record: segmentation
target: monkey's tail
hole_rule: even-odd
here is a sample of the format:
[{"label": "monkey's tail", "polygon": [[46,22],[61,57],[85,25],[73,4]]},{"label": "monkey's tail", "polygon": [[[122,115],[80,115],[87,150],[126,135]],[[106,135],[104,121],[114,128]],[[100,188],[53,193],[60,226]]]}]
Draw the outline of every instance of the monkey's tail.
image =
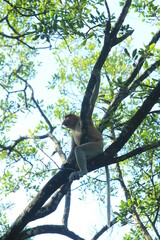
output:
[{"label": "monkey's tail", "polygon": [[108,164],[106,167],[105,165],[106,179],[106,187],[107,201],[107,226],[110,227],[110,214],[111,216],[110,211],[111,213],[110,206],[110,180],[109,169]]}]

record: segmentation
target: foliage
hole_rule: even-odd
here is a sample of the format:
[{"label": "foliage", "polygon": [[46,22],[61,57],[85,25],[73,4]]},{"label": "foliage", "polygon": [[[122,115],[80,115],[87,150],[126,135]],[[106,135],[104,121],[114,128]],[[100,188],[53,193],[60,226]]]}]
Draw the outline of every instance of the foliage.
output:
[{"label": "foliage", "polygon": [[[119,202],[119,206],[113,206],[111,227],[118,222],[121,226],[128,224],[131,230],[122,239],[158,239],[160,235],[158,228],[160,221],[159,211],[160,193],[160,165],[159,156],[160,136],[159,126],[160,122],[159,113],[160,96],[152,93],[158,89],[159,81],[160,52],[157,46],[160,35],[159,31],[152,34],[150,41],[142,48],[138,49],[133,46],[132,39],[128,38],[133,32],[132,28],[123,22],[128,12],[129,17],[135,11],[142,17],[142,21],[154,23],[155,26],[159,26],[159,6],[156,1],[140,1],[134,0],[119,1],[121,14],[117,19],[111,14],[106,1],[55,1],[50,0],[40,1],[3,0],[0,9],[0,89],[1,93],[0,104],[0,160],[1,164],[0,179],[0,190],[1,198],[0,217],[1,221],[0,232],[1,240],[11,239],[16,236],[16,239],[26,239],[42,233],[55,233],[64,235],[74,239],[84,239],[68,229],[68,224],[70,197],[68,178],[71,169],[61,169],[60,165],[66,161],[70,145],[68,138],[71,132],[59,127],[59,122],[67,113],[72,112],[79,114],[83,109],[83,103],[88,92],[88,86],[94,86],[91,71],[96,66],[101,72],[101,85],[95,109],[92,117],[97,128],[103,133],[105,148],[103,156],[95,161],[89,162],[89,171],[94,171],[85,180],[80,180],[81,200],[85,198],[89,192],[93,193],[104,208],[105,198],[105,172],[103,168],[106,164],[110,164],[111,188],[112,197],[118,199],[120,188],[125,194]],[[41,50],[48,52],[52,50],[55,63],[52,80],[43,79],[43,83],[46,87],[43,91],[45,96],[39,96],[38,91],[42,82],[36,82],[36,76],[41,64],[38,59]],[[29,200],[33,199],[11,227],[7,218],[7,209],[11,210],[14,202],[7,201],[10,195],[19,191],[25,191]],[[35,220],[46,216],[55,211],[64,195],[66,195],[66,202],[62,225],[47,225],[25,228],[28,223]],[[105,225],[92,239],[96,239],[109,229]],[[152,107],[148,111],[142,108],[146,102]],[[56,94],[56,99],[54,103],[49,98]],[[137,113],[141,114],[137,117]]]}]

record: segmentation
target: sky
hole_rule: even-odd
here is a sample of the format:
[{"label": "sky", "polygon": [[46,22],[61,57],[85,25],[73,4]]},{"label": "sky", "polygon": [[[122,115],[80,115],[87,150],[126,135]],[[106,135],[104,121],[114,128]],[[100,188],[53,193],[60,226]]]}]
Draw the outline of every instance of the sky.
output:
[{"label": "sky", "polygon": [[[76,234],[78,234],[86,239],[90,239],[94,235],[95,231],[100,229],[105,224],[106,218],[106,213],[102,205],[95,197],[92,193],[88,193],[87,198],[83,201],[79,200],[80,195],[79,191],[72,191],[71,209],[69,223],[70,230],[74,230]],[[57,95],[50,91],[45,88],[47,82],[52,80],[52,76],[56,68],[56,64],[51,50],[43,50],[37,58],[42,62],[42,66],[37,68],[38,73],[32,85],[35,90],[35,94],[36,98],[45,100],[47,104],[56,102]],[[154,29],[149,28],[147,23],[141,23],[137,14],[133,14],[130,18],[130,24],[135,30],[132,36],[134,45],[138,48],[144,47],[142,46],[148,43],[151,38],[151,33]],[[16,193],[10,195],[11,200],[13,197],[16,199],[15,206],[12,211],[9,212],[10,220],[12,222],[23,211],[27,204],[27,199],[24,192],[20,191]],[[64,200],[62,200],[56,212],[47,217],[43,220],[39,220],[35,222],[30,224],[29,226],[34,226],[38,223],[43,224],[61,224],[61,221],[63,213]],[[119,228],[116,226],[107,233],[104,234],[99,240],[104,240],[108,239],[113,240],[117,239],[121,240],[123,233],[128,231],[128,226],[126,226]],[[34,240],[41,240],[45,238],[45,240],[49,240],[53,239],[60,240],[70,239],[64,236],[52,235],[48,234],[46,235],[41,235],[34,237]],[[119,13],[118,1],[109,0],[108,3],[111,10],[111,13],[115,11]],[[24,132],[24,124],[18,124],[16,129],[14,131],[18,130]],[[117,199],[111,198],[111,204],[118,205]],[[26,122],[26,133],[28,133],[28,128],[31,128],[30,123]],[[73,183],[73,188],[79,185],[79,182]],[[33,122],[33,127],[34,129],[35,122]],[[36,88],[38,83],[39,88]],[[118,193],[121,195],[121,192]]]}]

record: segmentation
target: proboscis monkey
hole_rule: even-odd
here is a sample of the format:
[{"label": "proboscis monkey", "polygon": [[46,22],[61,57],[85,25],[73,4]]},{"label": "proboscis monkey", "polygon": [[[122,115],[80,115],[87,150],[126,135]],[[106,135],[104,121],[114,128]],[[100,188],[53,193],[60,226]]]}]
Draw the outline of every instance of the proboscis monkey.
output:
[{"label": "proboscis monkey", "polygon": [[89,123],[88,128],[88,139],[87,143],[81,144],[79,143],[81,142],[82,130],[81,121],[79,116],[73,114],[70,114],[66,115],[64,120],[62,124],[68,128],[72,130],[72,150],[74,150],[75,155],[77,164],[79,168],[79,170],[80,171],[71,173],[69,180],[72,181],[77,178],[77,174],[79,178],[86,174],[87,174],[88,170],[87,169],[87,164],[86,160],[97,156],[103,152],[103,139],[101,134],[94,126],[92,121]]}]

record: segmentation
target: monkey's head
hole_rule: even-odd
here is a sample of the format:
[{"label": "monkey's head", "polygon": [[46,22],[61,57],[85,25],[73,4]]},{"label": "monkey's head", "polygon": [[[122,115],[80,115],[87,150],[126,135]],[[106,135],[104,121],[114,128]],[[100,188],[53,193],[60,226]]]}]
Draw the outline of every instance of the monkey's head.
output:
[{"label": "monkey's head", "polygon": [[80,118],[76,115],[74,114],[68,114],[67,116],[66,114],[64,121],[63,120],[62,125],[66,126],[66,127],[71,129],[74,130],[76,125]]}]

